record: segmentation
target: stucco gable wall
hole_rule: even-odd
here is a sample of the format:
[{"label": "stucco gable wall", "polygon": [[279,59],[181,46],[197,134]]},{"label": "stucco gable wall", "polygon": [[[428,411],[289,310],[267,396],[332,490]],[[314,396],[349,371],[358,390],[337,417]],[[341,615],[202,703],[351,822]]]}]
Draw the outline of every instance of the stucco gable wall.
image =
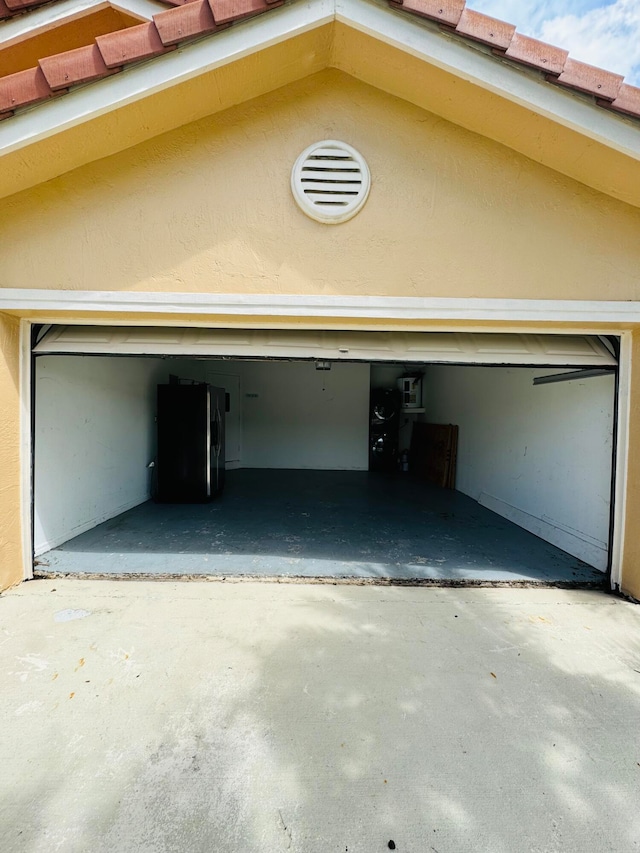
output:
[{"label": "stucco gable wall", "polygon": [[[0,202],[0,283],[5,287],[116,290],[310,293],[317,294],[609,299],[640,299],[640,211],[587,188],[516,153],[331,69],[221,114],[209,117]],[[289,188],[290,169],[300,151],[313,141],[334,137],[353,144],[367,157],[374,184],[365,210],[347,224],[327,227],[308,219],[296,207]]]}]

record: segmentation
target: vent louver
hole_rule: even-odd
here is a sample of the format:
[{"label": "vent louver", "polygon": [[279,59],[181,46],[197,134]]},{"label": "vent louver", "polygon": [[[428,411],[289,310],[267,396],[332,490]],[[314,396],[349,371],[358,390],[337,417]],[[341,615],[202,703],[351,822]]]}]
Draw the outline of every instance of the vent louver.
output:
[{"label": "vent louver", "polygon": [[364,158],[353,148],[345,143],[332,140],[324,140],[309,147],[299,156],[292,170],[291,179],[292,192],[297,203],[304,213],[317,221],[328,224],[336,224],[346,221],[356,215],[367,200],[370,187],[370,173]]}]

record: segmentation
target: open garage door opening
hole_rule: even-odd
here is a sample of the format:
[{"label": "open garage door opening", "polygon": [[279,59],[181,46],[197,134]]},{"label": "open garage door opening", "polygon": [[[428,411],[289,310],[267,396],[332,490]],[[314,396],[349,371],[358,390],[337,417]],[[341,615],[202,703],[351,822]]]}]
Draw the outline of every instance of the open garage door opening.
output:
[{"label": "open garage door opening", "polygon": [[[237,331],[230,330],[64,326],[40,329],[34,347],[34,562],[36,575],[176,576],[350,578],[392,581],[602,583],[609,565],[616,384],[616,342],[597,337],[499,334]],[[224,420],[225,489],[187,501],[158,500],[159,432],[167,415],[158,406],[158,387],[220,388]],[[185,411],[176,405],[178,423]]]}]

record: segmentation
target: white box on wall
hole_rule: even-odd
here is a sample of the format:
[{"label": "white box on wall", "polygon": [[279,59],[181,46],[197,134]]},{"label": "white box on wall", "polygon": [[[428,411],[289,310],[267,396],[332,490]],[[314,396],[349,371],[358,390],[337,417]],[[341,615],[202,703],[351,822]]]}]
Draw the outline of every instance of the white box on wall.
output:
[{"label": "white box on wall", "polygon": [[402,397],[402,408],[420,408],[422,405],[422,376],[402,376],[397,381],[397,386],[401,393]]}]

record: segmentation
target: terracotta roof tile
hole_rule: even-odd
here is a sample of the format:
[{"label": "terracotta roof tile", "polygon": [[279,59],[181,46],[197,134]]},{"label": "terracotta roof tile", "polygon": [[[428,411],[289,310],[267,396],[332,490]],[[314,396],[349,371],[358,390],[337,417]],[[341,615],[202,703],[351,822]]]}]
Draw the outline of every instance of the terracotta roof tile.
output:
[{"label": "terracotta roof tile", "polygon": [[515,26],[480,13],[465,8],[456,27],[456,33],[491,45],[506,50],[509,46],[515,32]]},{"label": "terracotta roof tile", "polygon": [[[0,121],[11,117],[17,109],[65,92],[70,86],[106,77],[116,72],[123,66],[154,57],[175,49],[177,44],[188,39],[225,29],[234,21],[262,13],[281,4],[285,0],[163,0],[174,8],[157,14],[152,21],[96,37],[93,44],[41,58],[37,67],[0,77]],[[0,0],[0,18],[7,18],[23,12],[28,8],[39,5],[48,0]]]},{"label": "terracotta roof tile", "polygon": [[640,88],[627,84],[623,83],[620,88],[617,97],[611,102],[600,100],[598,102],[601,106],[605,106],[630,115],[640,116]]},{"label": "terracotta roof tile", "polygon": [[547,80],[573,90],[594,95],[599,105],[640,119],[640,103],[637,88],[624,84],[622,76],[572,59],[567,51],[546,43],[517,33],[512,25],[466,8],[466,0],[395,0],[388,0],[390,6],[399,10],[431,19],[456,28],[450,31],[462,38],[481,42],[491,45],[496,53],[516,64],[531,67],[544,72]]},{"label": "terracotta roof tile", "polygon": [[[62,93],[70,86],[106,77],[122,66],[154,57],[174,49],[176,45],[195,37],[214,33],[236,21],[262,13],[282,4],[283,0],[162,0],[170,9],[155,15],[151,21],[96,37],[93,44],[40,59],[37,67],[0,78],[0,121],[9,118],[15,110]],[[438,22],[457,38],[485,43],[510,63],[537,69],[545,74],[542,78],[571,90],[591,94],[599,106],[640,119],[640,89],[623,83],[622,76],[570,59],[567,51],[517,33],[512,25],[466,8],[465,0],[388,0],[389,4],[400,11]],[[0,19],[8,19],[48,0],[0,0]]]},{"label": "terracotta roof tile", "polygon": [[58,0],[0,0],[0,19],[22,14],[31,9],[46,4],[50,4]]},{"label": "terracotta roof tile", "polygon": [[513,37],[505,55],[513,60],[544,71],[550,74],[561,75],[568,56],[568,51],[529,37],[516,33]]},{"label": "terracotta roof tile", "polygon": [[397,0],[397,2],[390,0],[391,4],[402,9],[449,25],[454,27],[458,24],[465,6],[465,0],[403,0]]},{"label": "terracotta roof tile", "polygon": [[39,64],[48,84],[53,91],[66,88],[74,84],[86,82],[116,73],[116,69],[109,69],[105,63],[97,44],[71,50],[39,60]]},{"label": "terracotta roof tile", "polygon": [[154,15],[153,19],[162,42],[166,46],[176,44],[181,41],[200,35],[215,31],[217,29],[211,9],[207,0],[197,0]]},{"label": "terracotta roof tile", "polygon": [[4,0],[5,4],[11,12],[21,12],[30,7],[34,7],[49,2],[49,0]]},{"label": "terracotta roof tile", "polygon": [[278,0],[274,3],[267,3],[266,0],[208,0],[216,23],[218,25],[235,21],[247,17],[259,14],[276,5],[281,5],[284,0]]},{"label": "terracotta roof tile", "polygon": [[557,79],[557,83],[585,92],[596,95],[601,98],[612,100],[616,98],[624,78],[622,75],[615,74],[573,59],[569,57],[566,61],[563,71]]},{"label": "terracotta roof tile", "polygon": [[107,67],[112,68],[154,57],[172,49],[163,44],[157,29],[153,21],[97,37],[96,43]]},{"label": "terracotta roof tile", "polygon": [[40,67],[36,67],[0,78],[0,113],[33,103],[51,97],[53,94]]}]

